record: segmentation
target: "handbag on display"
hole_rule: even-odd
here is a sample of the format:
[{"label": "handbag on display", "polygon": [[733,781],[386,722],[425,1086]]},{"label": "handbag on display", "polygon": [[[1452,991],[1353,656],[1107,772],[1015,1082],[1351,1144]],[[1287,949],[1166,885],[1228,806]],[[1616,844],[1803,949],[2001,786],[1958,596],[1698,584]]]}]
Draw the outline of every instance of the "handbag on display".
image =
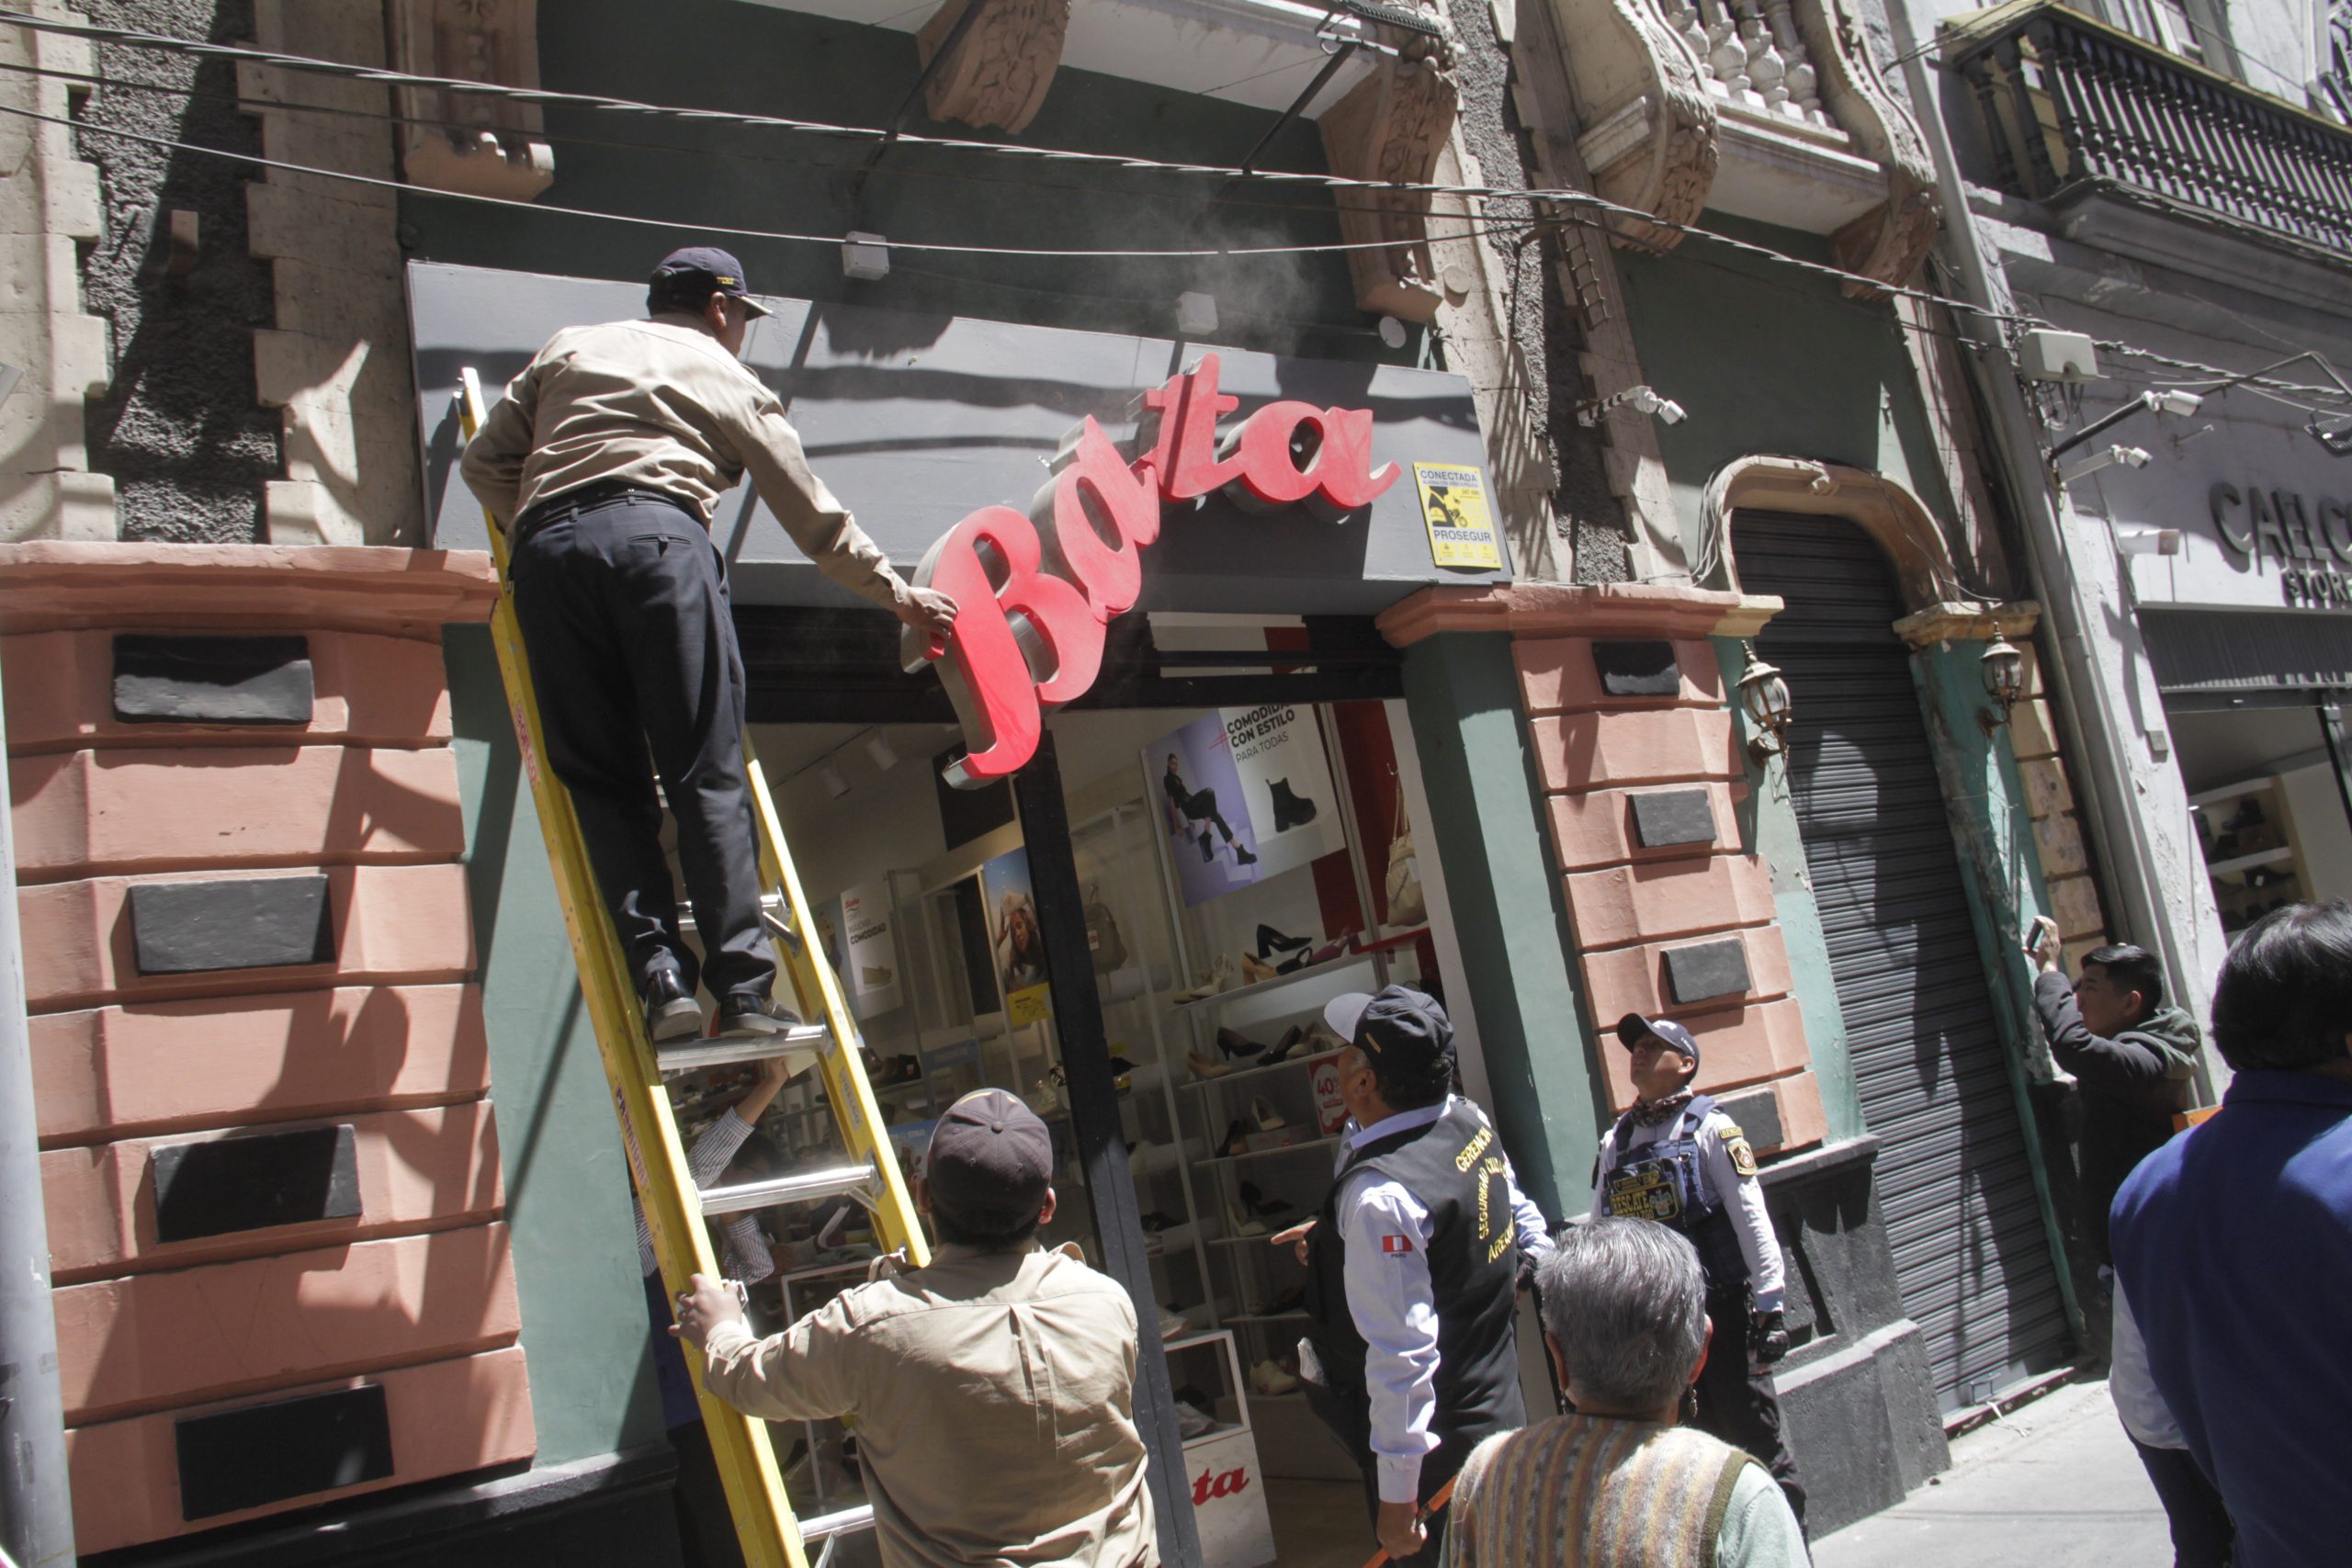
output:
[{"label": "handbag on display", "polygon": [[1088,940],[1096,974],[1109,974],[1124,966],[1127,960],[1127,953],[1114,916],[1100,899],[1099,886],[1090,889],[1090,897],[1084,911]]},{"label": "handbag on display", "polygon": [[1411,827],[1400,787],[1396,804],[1394,830],[1389,847],[1385,883],[1386,905],[1385,924],[1393,927],[1423,923],[1427,915],[1424,891],[1419,874]]}]

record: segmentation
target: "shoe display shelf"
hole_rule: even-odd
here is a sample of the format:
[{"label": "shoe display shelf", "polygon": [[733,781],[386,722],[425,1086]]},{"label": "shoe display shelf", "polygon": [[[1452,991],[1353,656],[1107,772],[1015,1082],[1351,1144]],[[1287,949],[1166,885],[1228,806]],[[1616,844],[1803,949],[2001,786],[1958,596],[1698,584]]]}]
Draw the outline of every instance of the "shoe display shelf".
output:
[{"label": "shoe display shelf", "polygon": [[1171,1384],[1175,1388],[1188,1484],[1191,1489],[1204,1568],[1260,1568],[1274,1560],[1273,1540],[1250,1404],[1252,1392],[1243,1374],[1239,1349],[1230,1330],[1181,1332],[1163,1340]]},{"label": "shoe display shelf", "polygon": [[2224,931],[2235,933],[2274,908],[2307,899],[2312,884],[2295,840],[2286,791],[2280,779],[2267,776],[2200,793],[2190,797],[2192,815]]}]

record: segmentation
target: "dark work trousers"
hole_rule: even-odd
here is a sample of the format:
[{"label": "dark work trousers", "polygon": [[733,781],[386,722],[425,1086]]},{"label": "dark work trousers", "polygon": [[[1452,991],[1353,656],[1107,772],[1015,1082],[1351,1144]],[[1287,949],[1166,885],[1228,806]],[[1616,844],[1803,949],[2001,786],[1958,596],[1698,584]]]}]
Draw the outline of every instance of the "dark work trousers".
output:
[{"label": "dark work trousers", "polygon": [[679,1461],[673,1501],[685,1568],[742,1568],[743,1559],[709,1437],[702,1424],[696,1393],[675,1339],[668,1333],[673,1316],[659,1270],[645,1277],[649,1315],[652,1325],[655,1368],[668,1437]]},{"label": "dark work trousers", "polygon": [[[1376,1464],[1372,1450],[1368,1395],[1336,1394],[1321,1384],[1307,1382],[1302,1387],[1310,1410],[1329,1427],[1357,1461],[1363,1478],[1369,1517],[1376,1528],[1380,1502]],[[1419,1501],[1423,1507],[1459,1472],[1480,1438],[1448,1438],[1423,1459],[1419,1483]],[[1435,1568],[1441,1559],[1448,1510],[1440,1510],[1424,1520],[1428,1537],[1422,1551],[1410,1558],[1390,1560],[1400,1568]]]},{"label": "dark work trousers", "polygon": [[1780,1411],[1770,1377],[1751,1372],[1749,1363],[1750,1325],[1747,1289],[1744,1283],[1735,1291],[1709,1291],[1706,1308],[1714,1327],[1705,1363],[1695,1388],[1698,1408],[1695,1427],[1747,1451],[1762,1462],[1781,1487],[1801,1526],[1804,1522],[1806,1494],[1782,1433]]},{"label": "dark work trousers", "polygon": [[638,985],[673,969],[691,994],[697,981],[696,962],[679,934],[674,888],[660,841],[661,815],[652,778],[658,773],[678,829],[678,852],[707,957],[702,975],[714,997],[769,993],[776,965],[760,919],[760,878],[748,782],[741,750],[745,685],[721,557],[699,521],[673,503],[633,495],[567,512],[560,500],[528,513],[509,570],[541,711],[549,766],[569,788],[588,853]]},{"label": "dark work trousers", "polygon": [[2222,1568],[2230,1562],[2235,1529],[2223,1499],[2187,1450],[2150,1447],[2133,1438],[2133,1445],[2166,1513],[2177,1568]]}]

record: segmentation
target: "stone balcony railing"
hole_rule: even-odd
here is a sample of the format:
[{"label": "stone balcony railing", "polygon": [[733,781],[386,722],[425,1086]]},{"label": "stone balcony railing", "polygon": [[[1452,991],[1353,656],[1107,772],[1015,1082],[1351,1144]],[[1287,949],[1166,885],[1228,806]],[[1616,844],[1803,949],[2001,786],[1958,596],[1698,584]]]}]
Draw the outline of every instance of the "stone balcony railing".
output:
[{"label": "stone balcony railing", "polygon": [[1703,84],[1710,96],[1792,123],[1829,131],[1844,141],[1822,104],[1817,72],[1796,25],[1791,0],[1656,0],[1665,20],[1698,61]]},{"label": "stone balcony railing", "polygon": [[1990,134],[1996,183],[2011,193],[2044,203],[2064,203],[2120,188],[2185,216],[2256,231],[2259,238],[2336,261],[2352,253],[2352,131],[2046,0],[2001,7],[1946,27],[1947,60],[1970,83]]}]

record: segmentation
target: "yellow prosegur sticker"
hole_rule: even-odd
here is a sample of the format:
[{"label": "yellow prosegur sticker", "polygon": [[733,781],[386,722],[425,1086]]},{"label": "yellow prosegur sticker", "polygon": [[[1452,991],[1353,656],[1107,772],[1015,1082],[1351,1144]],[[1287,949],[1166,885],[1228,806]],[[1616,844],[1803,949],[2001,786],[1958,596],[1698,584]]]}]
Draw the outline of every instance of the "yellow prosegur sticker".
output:
[{"label": "yellow prosegur sticker", "polygon": [[1435,564],[1442,567],[1499,569],[1503,564],[1480,472],[1476,468],[1416,462],[1413,467]]}]

